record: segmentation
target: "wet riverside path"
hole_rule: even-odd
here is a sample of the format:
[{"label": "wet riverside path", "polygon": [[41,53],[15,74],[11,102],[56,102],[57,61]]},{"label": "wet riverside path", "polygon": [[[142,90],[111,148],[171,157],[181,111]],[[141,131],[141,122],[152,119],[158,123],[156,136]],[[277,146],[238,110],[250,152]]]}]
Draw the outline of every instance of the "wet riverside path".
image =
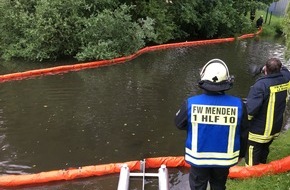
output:
[{"label": "wet riverside path", "polygon": [[[17,174],[34,173],[59,169],[77,168],[81,166],[95,165],[136,160],[150,157],[169,156],[180,156],[184,154],[184,145],[185,133],[176,129],[173,122],[175,113],[184,99],[188,96],[200,92],[196,85],[199,78],[199,71],[206,62],[214,58],[219,58],[226,62],[230,70],[230,74],[235,76],[234,88],[227,93],[242,97],[246,97],[250,86],[255,80],[249,72],[249,68],[254,65],[262,65],[270,57],[278,57],[286,64],[284,58],[285,46],[276,39],[251,39],[219,44],[161,50],[144,54],[131,61],[117,65],[66,73],[58,75],[44,76],[21,80],[1,83],[0,94],[0,141],[1,145],[0,164],[1,174]],[[119,174],[64,182],[59,182],[30,187],[24,187],[20,189],[94,189],[105,190],[117,188]],[[188,170],[184,168],[170,169],[170,189],[187,189]],[[158,180],[146,180],[146,189],[158,189]],[[22,70],[21,66],[12,66],[1,69],[7,73]],[[141,189],[141,181],[133,178],[131,189]],[[25,71],[30,67],[25,65]]]}]

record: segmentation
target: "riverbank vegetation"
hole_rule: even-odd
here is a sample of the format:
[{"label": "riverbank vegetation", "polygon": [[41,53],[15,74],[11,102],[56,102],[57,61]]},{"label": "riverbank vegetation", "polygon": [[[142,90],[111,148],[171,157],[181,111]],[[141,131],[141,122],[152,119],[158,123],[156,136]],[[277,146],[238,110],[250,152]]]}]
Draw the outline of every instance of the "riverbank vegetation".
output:
[{"label": "riverbank vegetation", "polygon": [[146,46],[175,42],[235,36],[257,30],[252,25],[249,17],[247,16],[251,9],[265,9],[273,0],[252,0],[238,1],[232,0],[228,1],[220,0],[176,0],[172,1],[166,0],[140,0],[136,1],[132,0],[69,0],[65,1],[57,0],[46,1],[32,0],[0,0],[0,55],[2,59],[9,60],[16,58],[40,61],[57,59],[64,56],[73,57],[80,61],[111,59],[131,54]]},{"label": "riverbank vegetation", "polygon": [[286,58],[289,59],[290,59],[290,5],[288,5],[288,6],[285,17],[283,21],[283,31],[285,35],[286,40],[286,44],[287,50],[285,54],[286,54]]},{"label": "riverbank vegetation", "polygon": [[257,10],[256,13],[257,17],[261,16],[259,15],[263,15],[264,20],[263,27],[263,32],[259,35],[264,36],[272,36],[274,37],[279,36],[277,37],[283,36],[283,23],[284,17],[273,15],[270,14],[263,10]]}]

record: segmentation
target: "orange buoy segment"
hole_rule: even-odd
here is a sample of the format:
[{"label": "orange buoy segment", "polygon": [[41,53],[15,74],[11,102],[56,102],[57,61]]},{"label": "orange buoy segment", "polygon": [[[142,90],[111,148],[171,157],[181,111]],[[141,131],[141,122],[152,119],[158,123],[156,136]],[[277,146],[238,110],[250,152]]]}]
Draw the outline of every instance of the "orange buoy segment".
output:
[{"label": "orange buoy segment", "polygon": [[110,174],[119,173],[120,169],[123,164],[127,164],[131,171],[139,170],[140,168],[140,161],[129,161],[131,162],[121,163],[115,163],[99,165],[81,167],[76,169],[62,170],[57,170],[45,172],[34,174],[12,175],[6,175],[0,176],[0,186],[5,187],[13,186],[17,186],[33,184],[37,184],[64,180],[70,180],[95,176],[101,176]]},{"label": "orange buoy segment", "polygon": [[[89,177],[107,175],[111,174],[120,173],[121,168],[125,163],[131,171],[140,171],[141,161],[128,161],[130,162],[105,164],[101,165],[89,166],[81,167],[76,169],[62,170],[57,170],[45,172],[34,174],[12,175],[4,175],[0,176],[0,187],[11,187],[16,186],[38,184],[51,182],[55,181],[70,180]],[[284,158],[279,160],[273,161],[267,164],[262,164],[250,167],[240,166],[234,166],[230,168],[229,178],[235,178],[242,179],[252,177],[258,177],[264,175],[286,172],[290,171],[290,156]],[[163,165],[166,165],[167,168],[184,167],[190,167],[185,161],[183,156],[176,157],[170,156],[172,157],[163,157],[149,158],[145,159],[146,161],[146,168],[159,168]]]},{"label": "orange buoy segment", "polygon": [[241,166],[234,166],[230,168],[229,178],[240,178],[259,177],[263,175],[281,173],[290,171],[290,156],[284,158],[279,160],[273,161],[267,164],[261,164],[249,167]]},{"label": "orange buoy segment", "polygon": [[181,157],[166,157],[148,158],[146,160],[146,167],[151,168],[159,168],[162,164],[167,165],[165,166],[169,168],[180,167],[189,167],[189,166],[185,161],[183,156],[179,156]]},{"label": "orange buoy segment", "polygon": [[[30,78],[45,75],[51,75],[63,73],[72,71],[76,71],[84,69],[101,67],[102,66],[106,66],[115,64],[119,63],[123,63],[131,60],[142,54],[153,51],[172,48],[183,47],[202,45],[214,44],[219,43],[231,42],[235,40],[235,38],[222,38],[220,39],[203,40],[197,41],[193,41],[176,43],[157,45],[156,46],[146,47],[138,51],[134,54],[124,57],[116,58],[111,60],[93,61],[95,62],[82,63],[70,65],[60,66],[49,68],[43,69],[39,69],[28,71],[8,74],[0,75],[0,82],[3,82],[15,80],[21,80],[26,78]],[[246,34],[239,37],[237,38],[240,39],[251,38],[260,33],[261,31],[260,29],[257,33],[251,34]]]}]

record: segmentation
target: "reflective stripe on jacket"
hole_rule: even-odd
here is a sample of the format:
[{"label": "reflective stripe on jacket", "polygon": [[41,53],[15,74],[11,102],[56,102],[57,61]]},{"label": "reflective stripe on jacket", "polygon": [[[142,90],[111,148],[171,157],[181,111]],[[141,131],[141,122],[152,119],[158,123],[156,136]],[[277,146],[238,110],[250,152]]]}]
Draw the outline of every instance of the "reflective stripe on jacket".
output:
[{"label": "reflective stripe on jacket", "polygon": [[247,98],[247,109],[249,117],[247,117],[251,120],[250,124],[249,135],[249,140],[261,143],[266,143],[270,141],[274,138],[278,136],[282,128],[283,120],[283,115],[285,110],[286,104],[288,97],[288,91],[290,88],[290,84],[288,79],[280,73],[275,74],[267,75],[258,79],[254,85],[251,88]]}]

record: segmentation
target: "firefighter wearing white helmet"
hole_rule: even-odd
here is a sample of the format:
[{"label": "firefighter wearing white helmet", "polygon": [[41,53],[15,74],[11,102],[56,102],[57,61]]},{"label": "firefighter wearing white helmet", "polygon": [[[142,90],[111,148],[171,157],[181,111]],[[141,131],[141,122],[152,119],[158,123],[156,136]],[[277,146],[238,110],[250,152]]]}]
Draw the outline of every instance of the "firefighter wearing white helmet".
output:
[{"label": "firefighter wearing white helmet", "polygon": [[229,73],[227,65],[221,59],[213,59],[204,65],[200,73],[201,78],[197,85],[204,90],[202,94],[194,95],[186,99],[176,114],[175,119],[175,126],[179,129],[188,131],[185,144],[185,159],[187,163],[191,165],[189,178],[189,182],[191,190],[202,190],[206,189],[209,182],[211,189],[223,190],[226,189],[226,182],[230,167],[238,163],[239,158],[244,156],[244,149],[245,145],[241,143],[241,134],[247,134],[247,116],[242,99],[234,96],[225,94],[225,91],[233,87],[233,80]]},{"label": "firefighter wearing white helmet", "polygon": [[233,85],[233,78],[234,77],[230,76],[229,71],[227,66],[222,60],[218,59],[212,59],[207,63],[205,64],[200,73],[201,79],[199,83],[198,82],[199,87],[203,89],[208,91],[219,92],[225,91],[231,89]]}]

